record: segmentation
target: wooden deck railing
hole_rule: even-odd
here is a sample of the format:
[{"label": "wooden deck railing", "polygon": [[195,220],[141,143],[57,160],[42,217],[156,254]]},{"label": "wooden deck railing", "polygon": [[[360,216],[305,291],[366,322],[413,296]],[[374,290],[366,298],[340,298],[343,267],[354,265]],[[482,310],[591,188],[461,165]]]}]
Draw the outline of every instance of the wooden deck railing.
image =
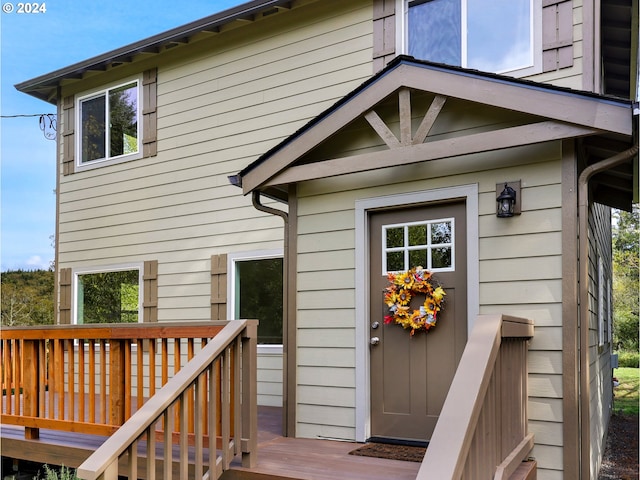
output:
[{"label": "wooden deck railing", "polygon": [[[227,322],[210,322],[184,323],[131,324],[107,324],[72,326],[53,326],[6,328],[0,329],[0,379],[2,383],[2,397],[0,401],[0,420],[3,424],[25,426],[25,438],[38,439],[40,428],[103,435],[112,434],[213,338],[221,332]],[[187,398],[188,432],[194,433],[195,397]]]},{"label": "wooden deck railing", "polygon": [[432,437],[417,476],[417,480],[436,479],[508,479],[526,457],[533,447],[533,435],[527,432],[527,360],[528,340],[533,337],[533,321],[502,315],[481,315],[477,319],[463,354]]},{"label": "wooden deck railing", "polygon": [[[257,327],[254,322],[235,321],[229,322],[222,332],[213,339],[179,372],[77,469],[77,477],[84,479],[118,480],[118,474],[134,478],[162,478],[166,480],[173,478],[173,445],[174,417],[179,428],[178,475],[181,480],[196,478],[217,479],[227,470],[233,456],[242,453],[242,465],[250,468],[256,465],[257,434],[256,351]],[[189,421],[186,406],[192,396],[198,399],[198,405],[208,406],[195,412],[193,448],[189,448],[189,437],[186,432]],[[214,430],[219,415],[222,428],[221,441],[217,444],[206,440],[207,422],[209,430]],[[156,445],[155,425],[160,421],[164,422],[165,436],[161,445]],[[139,462],[141,450],[146,458],[145,462]],[[232,375],[241,381],[231,382]],[[238,413],[232,418],[232,408]],[[162,468],[156,472],[159,460]],[[237,435],[231,434],[233,426]]]}]

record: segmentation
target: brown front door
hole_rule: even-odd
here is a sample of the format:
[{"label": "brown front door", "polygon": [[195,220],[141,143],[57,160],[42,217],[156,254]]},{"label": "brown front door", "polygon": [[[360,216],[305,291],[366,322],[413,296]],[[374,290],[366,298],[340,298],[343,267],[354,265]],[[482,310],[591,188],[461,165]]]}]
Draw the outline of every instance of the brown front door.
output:
[{"label": "brown front door", "polygon": [[[369,334],[373,341],[370,348],[371,422],[371,437],[375,439],[398,439],[424,442],[430,439],[467,340],[466,227],[464,202],[434,204],[370,213],[369,228],[371,277]],[[436,325],[427,332],[417,331],[414,336],[397,324],[384,324],[384,318],[389,312],[383,301],[383,290],[388,284],[386,271],[405,271],[418,265],[433,271],[433,279],[446,290],[444,309],[438,314]],[[416,295],[409,306],[417,310],[424,301],[424,295]]]}]

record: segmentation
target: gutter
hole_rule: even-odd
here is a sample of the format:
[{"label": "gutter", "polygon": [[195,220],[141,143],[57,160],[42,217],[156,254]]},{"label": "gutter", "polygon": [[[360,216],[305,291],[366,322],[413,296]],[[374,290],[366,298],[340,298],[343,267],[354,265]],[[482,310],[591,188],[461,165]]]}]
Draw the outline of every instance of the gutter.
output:
[{"label": "gutter", "polygon": [[189,23],[125,46],[40,76],[14,85],[18,91],[29,94],[39,99],[52,103],[46,94],[40,91],[53,89],[60,84],[66,78],[77,78],[92,70],[104,70],[107,66],[117,63],[129,63],[133,57],[141,53],[160,53],[161,49],[180,44],[188,43],[191,37],[202,32],[218,33],[227,24],[241,19],[253,20],[253,16],[271,8],[278,9],[291,9],[292,0],[252,0],[207,17]]},{"label": "gutter", "polygon": [[581,473],[580,478],[590,478],[590,394],[589,351],[589,262],[588,220],[589,200],[589,181],[594,175],[623,163],[632,157],[638,154],[639,148],[637,142],[633,147],[585,168],[578,178],[578,224],[579,240],[578,244],[579,282],[578,300],[579,304],[579,359],[580,373],[579,377],[580,395],[579,407],[580,413],[580,465]]}]

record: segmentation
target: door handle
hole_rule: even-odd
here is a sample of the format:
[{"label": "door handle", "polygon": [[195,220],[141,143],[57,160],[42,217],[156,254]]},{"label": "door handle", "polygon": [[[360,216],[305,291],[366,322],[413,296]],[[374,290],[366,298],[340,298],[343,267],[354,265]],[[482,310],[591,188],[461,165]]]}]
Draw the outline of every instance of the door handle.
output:
[{"label": "door handle", "polygon": [[374,321],[371,326],[372,329],[376,329],[379,328],[380,324],[378,321]]},{"label": "door handle", "polygon": [[380,338],[378,337],[372,337],[370,340],[370,344],[373,345],[378,345],[380,342]]}]

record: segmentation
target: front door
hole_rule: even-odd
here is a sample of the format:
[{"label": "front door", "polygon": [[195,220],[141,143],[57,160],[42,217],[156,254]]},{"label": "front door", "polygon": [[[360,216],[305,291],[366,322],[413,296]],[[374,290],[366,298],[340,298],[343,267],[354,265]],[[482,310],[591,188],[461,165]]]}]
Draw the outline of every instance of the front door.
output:
[{"label": "front door", "polygon": [[[407,440],[424,442],[430,439],[467,340],[466,226],[465,201],[459,201],[375,212],[369,215],[370,305],[369,334],[373,341],[370,348],[371,422],[371,438],[379,440]],[[384,317],[390,312],[383,300],[383,291],[388,284],[387,272],[403,272],[419,265],[433,272],[433,280],[444,288],[446,293],[444,306],[437,316],[436,325],[428,331],[416,331],[413,336],[400,325],[394,323],[384,324]],[[418,293],[411,301],[410,310],[419,309],[426,297]]]}]

